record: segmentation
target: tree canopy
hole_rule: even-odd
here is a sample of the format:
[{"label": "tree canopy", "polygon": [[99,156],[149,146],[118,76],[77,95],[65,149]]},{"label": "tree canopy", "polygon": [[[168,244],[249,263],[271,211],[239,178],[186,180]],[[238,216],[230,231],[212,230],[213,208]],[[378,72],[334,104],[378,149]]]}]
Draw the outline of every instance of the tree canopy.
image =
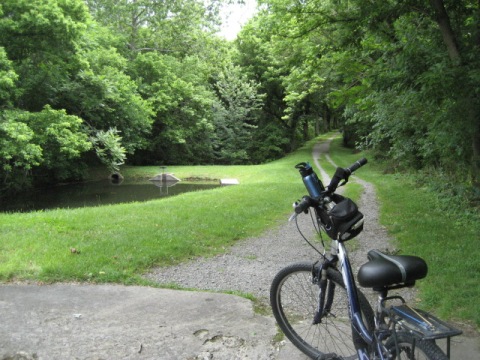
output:
[{"label": "tree canopy", "polygon": [[477,186],[480,178],[480,118],[479,111],[480,53],[479,2],[474,0],[387,1],[374,3],[364,0],[259,0],[258,14],[248,22],[234,42],[218,37],[220,7],[235,0],[4,0],[0,5],[0,166],[0,193],[27,186],[82,178],[87,167],[99,160],[113,171],[120,163],[141,164],[245,164],[258,163],[281,157],[315,135],[333,129],[342,130],[347,145],[373,149],[378,156],[389,160],[395,168],[433,169],[437,172]]},{"label": "tree canopy", "polygon": [[293,123],[301,117],[307,121],[315,117],[322,106],[328,110],[322,118],[327,122],[329,113],[339,117],[352,145],[376,149],[378,155],[391,159],[396,166],[421,168],[432,167],[454,175],[467,181],[479,181],[480,128],[479,99],[480,44],[479,5],[476,1],[457,2],[448,0],[371,2],[362,0],[350,1],[309,0],[300,2],[291,0],[261,0],[263,12],[242,32],[240,40],[247,43],[258,38],[258,32],[264,32],[263,42],[274,60],[263,72],[264,76],[273,69],[281,80],[285,105],[284,118]]}]

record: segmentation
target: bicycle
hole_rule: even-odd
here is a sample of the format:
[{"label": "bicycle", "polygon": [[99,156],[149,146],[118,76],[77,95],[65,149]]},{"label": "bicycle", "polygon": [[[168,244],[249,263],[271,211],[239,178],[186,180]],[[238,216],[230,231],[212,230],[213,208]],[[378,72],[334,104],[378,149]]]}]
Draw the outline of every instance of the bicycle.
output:
[{"label": "bicycle", "polygon": [[[298,349],[311,358],[320,360],[349,359],[371,360],[400,359],[429,359],[442,360],[450,358],[450,338],[463,333],[428,312],[410,307],[400,295],[388,296],[388,291],[414,286],[416,281],[426,277],[428,268],[425,261],[418,256],[388,254],[377,250],[368,251],[368,261],[358,269],[357,279],[360,286],[373,289],[379,296],[374,310],[365,296],[357,287],[345,243],[363,231],[364,217],[352,200],[335,193],[338,187],[345,185],[354,171],[366,164],[367,160],[363,158],[346,168],[338,167],[329,185],[325,188],[309,164],[301,163],[295,166],[299,171],[309,194],[294,204],[295,211],[291,218],[296,220],[299,214],[310,212],[315,229],[319,235],[323,251],[319,249],[300,232],[303,237],[321,256],[317,262],[294,263],[280,270],[274,278],[270,290],[270,301],[273,313],[280,328],[286,336]],[[322,235],[322,230],[331,238],[331,244],[328,254]],[[446,339],[446,354],[437,344],[438,339]]]}]

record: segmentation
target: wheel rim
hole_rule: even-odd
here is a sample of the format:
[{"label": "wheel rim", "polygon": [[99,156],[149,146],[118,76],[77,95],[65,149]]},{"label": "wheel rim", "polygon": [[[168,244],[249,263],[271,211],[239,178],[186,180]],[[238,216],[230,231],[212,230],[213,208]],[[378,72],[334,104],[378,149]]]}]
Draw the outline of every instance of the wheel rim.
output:
[{"label": "wheel rim", "polygon": [[337,284],[331,313],[322,319],[321,324],[313,325],[312,321],[318,304],[319,287],[311,282],[311,271],[297,271],[284,278],[278,289],[276,296],[280,309],[280,315],[287,327],[284,331],[288,338],[295,344],[295,338],[314,354],[329,353],[334,353],[346,359],[356,359],[356,352],[351,337],[351,326],[348,314],[348,303],[345,289]]}]

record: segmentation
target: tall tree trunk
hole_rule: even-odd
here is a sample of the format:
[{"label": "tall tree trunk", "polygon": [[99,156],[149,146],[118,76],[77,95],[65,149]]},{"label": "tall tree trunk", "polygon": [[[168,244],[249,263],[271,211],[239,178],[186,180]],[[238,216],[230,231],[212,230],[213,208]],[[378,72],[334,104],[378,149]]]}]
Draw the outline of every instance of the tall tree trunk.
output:
[{"label": "tall tree trunk", "polygon": [[[454,66],[464,66],[462,57],[455,34],[452,29],[449,17],[444,5],[444,0],[430,0],[432,6],[435,12],[436,19],[450,58]],[[468,112],[470,119],[469,123],[473,125],[472,130],[472,175],[475,186],[480,187],[480,116],[477,107],[477,101],[473,97],[472,93],[467,86],[465,96],[471,100],[467,102],[470,108]],[[475,46],[480,48],[480,25],[477,25],[477,33],[475,37],[476,41]]]},{"label": "tall tree trunk", "polygon": [[298,113],[294,111],[292,115],[292,117],[288,127],[289,128],[290,142],[290,151],[295,150],[297,147],[297,127],[299,123],[300,117]]},{"label": "tall tree trunk", "polygon": [[309,138],[309,121],[311,110],[311,103],[307,98],[305,105],[304,104],[303,125],[303,135],[304,141],[307,141]]},{"label": "tall tree trunk", "polygon": [[431,4],[435,11],[436,20],[438,24],[445,44],[450,58],[455,65],[461,64],[462,60],[461,56],[456,39],[455,35],[451,26],[450,20],[445,8],[443,0],[431,0]]},{"label": "tall tree trunk", "polygon": [[324,104],[323,108],[324,112],[323,117],[323,124],[324,132],[328,132],[330,129],[330,112],[327,104]]},{"label": "tall tree trunk", "polygon": [[480,189],[480,119],[477,112],[474,116],[473,120],[475,121],[474,126],[472,146],[473,154],[473,161],[472,165],[473,173],[473,180],[476,187]]},{"label": "tall tree trunk", "polygon": [[[475,110],[472,115],[475,126],[472,145],[473,145],[473,160],[474,180],[476,183],[477,188],[480,188],[480,110],[475,106]],[[480,50],[480,22],[477,22],[476,35],[475,40],[476,38],[475,44],[477,51]],[[480,13],[480,0],[478,0],[478,9],[477,20]]]},{"label": "tall tree trunk", "polygon": [[321,130],[320,127],[322,118],[320,116],[316,116],[315,119],[315,136],[317,136],[321,134]]},{"label": "tall tree trunk", "polygon": [[309,130],[308,117],[305,117],[303,121],[303,137],[304,141],[307,141],[309,138]]}]

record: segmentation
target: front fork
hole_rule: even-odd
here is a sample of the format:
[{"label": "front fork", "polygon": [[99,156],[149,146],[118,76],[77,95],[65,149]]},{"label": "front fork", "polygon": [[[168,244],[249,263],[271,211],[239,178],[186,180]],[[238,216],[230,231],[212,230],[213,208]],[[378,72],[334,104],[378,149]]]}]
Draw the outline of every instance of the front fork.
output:
[{"label": "front fork", "polygon": [[[352,334],[359,359],[369,359],[368,346],[374,343],[372,335],[366,328],[361,315],[360,307],[352,272],[351,266],[346,255],[346,250],[344,245],[332,240],[331,253],[330,258],[326,258],[320,265],[315,264],[312,269],[312,279],[319,287],[319,295],[318,307],[314,316],[313,325],[323,322],[321,320],[330,314],[332,304],[335,291],[335,283],[328,280],[327,272],[329,268],[337,269],[339,260],[341,265],[342,275],[346,289],[349,302],[349,308],[353,334]],[[380,354],[383,352],[377,349]]]},{"label": "front fork", "polygon": [[[325,259],[319,266],[317,262],[312,269],[312,281],[319,286],[318,302],[318,306],[313,319],[313,325],[321,323],[324,318],[330,315],[331,310],[336,287],[336,285],[333,281],[329,281],[327,274],[328,268],[332,268],[337,269],[338,257],[335,253],[330,259]],[[364,346],[365,344],[359,335],[351,335],[354,336],[354,342],[357,348],[358,360],[368,360],[370,359],[368,351]],[[358,314],[352,314],[352,324],[357,324],[360,322],[363,324],[362,320],[358,318]],[[357,332],[357,331],[352,325],[352,331]]]},{"label": "front fork", "polygon": [[336,258],[331,260],[327,260],[321,264],[320,268],[316,269],[314,268],[312,269],[314,281],[318,283],[319,289],[319,298],[317,310],[314,316],[313,325],[321,323],[323,318],[330,314],[332,304],[336,285],[333,281],[328,281],[327,276],[327,272],[328,268],[336,264]]}]

